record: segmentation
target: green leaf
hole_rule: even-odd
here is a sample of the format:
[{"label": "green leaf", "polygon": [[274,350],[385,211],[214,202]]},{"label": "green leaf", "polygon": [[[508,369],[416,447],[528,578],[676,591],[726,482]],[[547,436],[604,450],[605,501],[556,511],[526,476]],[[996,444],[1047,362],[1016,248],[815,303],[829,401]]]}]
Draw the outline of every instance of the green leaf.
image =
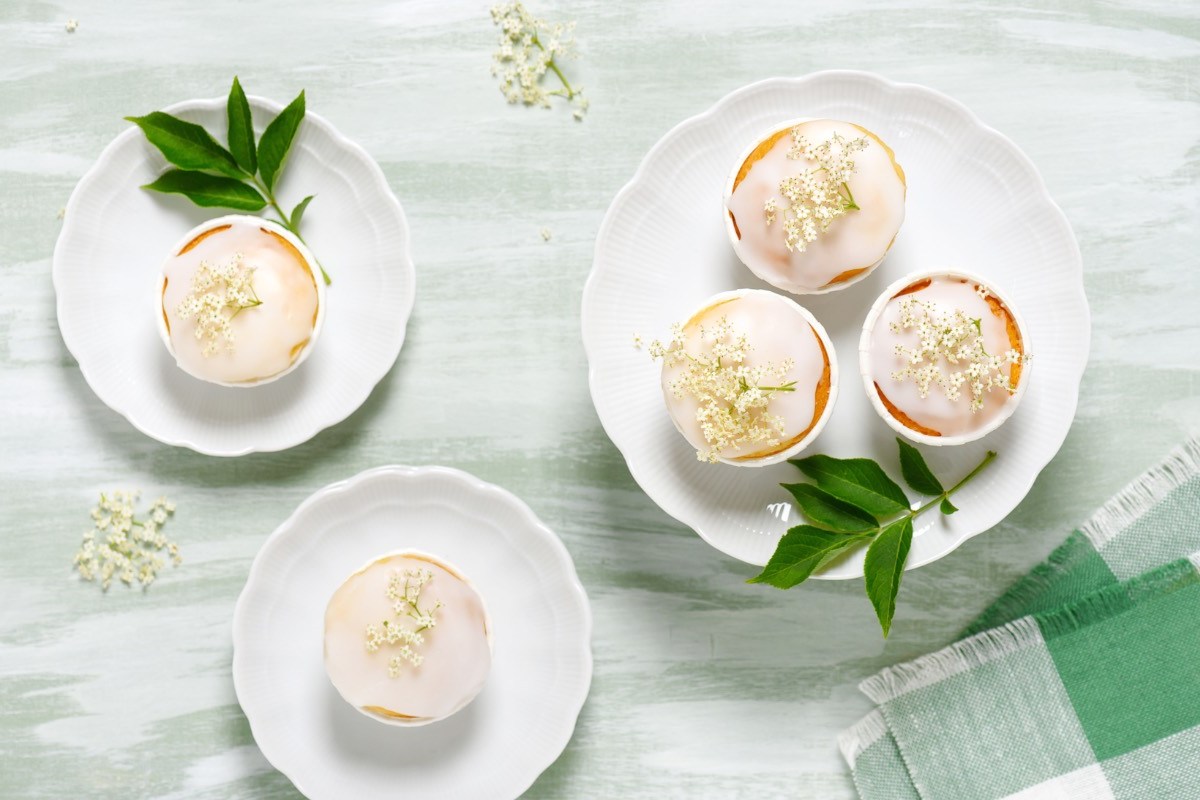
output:
[{"label": "green leaf", "polygon": [[237,179],[244,176],[232,154],[222,146],[201,126],[184,121],[164,112],[156,111],[142,117],[125,117],[130,121],[139,126],[151,144],[158,148],[170,163],[185,170],[204,170],[217,172]]},{"label": "green leaf", "polygon": [[314,199],[315,195],[309,195],[299,202],[293,210],[290,216],[290,225],[293,231],[298,234],[302,218],[306,209],[310,202]]},{"label": "green leaf", "polygon": [[909,508],[909,502],[902,489],[890,479],[877,463],[869,459],[839,459],[824,455],[816,455],[805,458],[790,461],[823,489],[843,501],[862,509],[881,521]]},{"label": "green leaf", "polygon": [[853,533],[876,529],[879,525],[870,513],[850,503],[846,502],[811,484],[780,484],[793,495],[804,514],[818,527],[844,533]]},{"label": "green leaf", "polygon": [[907,516],[888,525],[875,537],[867,551],[864,564],[864,571],[867,594],[875,609],[885,638],[887,638],[895,611],[896,598],[913,536],[912,517]]},{"label": "green leaf", "polygon": [[283,167],[294,138],[301,121],[305,115],[305,94],[302,92],[267,126],[258,144],[258,159],[259,171],[268,190],[273,191],[277,179]]},{"label": "green leaf", "polygon": [[940,482],[930,469],[920,451],[900,438],[895,439],[899,447],[901,468],[904,479],[912,489],[924,495],[933,496],[944,494],[945,490]]},{"label": "green leaf", "polygon": [[870,540],[868,536],[843,534],[827,531],[808,525],[801,525],[792,528],[783,536],[771,558],[760,574],[750,579],[748,583],[764,583],[783,589],[791,588],[807,579],[814,571],[845,550]]},{"label": "green leaf", "polygon": [[227,100],[228,138],[229,148],[238,165],[249,175],[254,175],[257,170],[257,159],[251,110],[247,98],[236,75]]},{"label": "green leaf", "polygon": [[184,195],[197,205],[207,207],[220,207],[248,211],[258,211],[266,206],[266,201],[256,189],[240,181],[225,177],[212,175],[202,172],[180,170],[176,169],[165,173],[152,183],[145,185],[141,188],[166,193],[175,193]]},{"label": "green leaf", "polygon": [[958,508],[952,504],[948,498],[943,498],[939,506],[941,513],[945,515],[950,515],[956,512]]}]

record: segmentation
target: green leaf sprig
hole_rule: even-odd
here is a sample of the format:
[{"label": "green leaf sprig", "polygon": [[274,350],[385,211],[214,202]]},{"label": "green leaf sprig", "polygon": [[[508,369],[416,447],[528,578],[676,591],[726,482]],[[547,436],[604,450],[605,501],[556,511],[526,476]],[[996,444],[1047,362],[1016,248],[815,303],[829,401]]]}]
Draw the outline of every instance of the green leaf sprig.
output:
[{"label": "green leaf sprig", "polygon": [[878,463],[867,458],[839,459],[820,454],[792,461],[813,483],[782,484],[793,496],[810,523],[793,527],[785,533],[764,569],[748,582],[765,583],[784,590],[799,584],[836,557],[856,547],[867,545],[864,569],[866,590],[886,639],[895,613],[896,598],[913,536],[913,519],[936,505],[945,516],[958,511],[949,498],[979,474],[997,455],[989,450],[978,465],[950,488],[944,488],[916,448],[898,438],[901,470],[905,481],[913,490],[932,499],[914,508],[899,485],[892,481]]},{"label": "green leaf sprig", "polygon": [[[274,192],[299,126],[305,115],[305,95],[303,91],[271,121],[256,142],[249,103],[236,76],[227,99],[227,149],[201,126],[158,111],[139,117],[125,117],[140,128],[148,139],[175,168],[167,171],[156,180],[141,187],[147,190],[184,195],[198,206],[257,212],[269,206],[279,216],[276,221],[302,241],[300,226],[303,215],[314,195],[307,196],[297,204],[289,215],[280,207]],[[330,277],[318,261],[325,284],[331,284]]]}]

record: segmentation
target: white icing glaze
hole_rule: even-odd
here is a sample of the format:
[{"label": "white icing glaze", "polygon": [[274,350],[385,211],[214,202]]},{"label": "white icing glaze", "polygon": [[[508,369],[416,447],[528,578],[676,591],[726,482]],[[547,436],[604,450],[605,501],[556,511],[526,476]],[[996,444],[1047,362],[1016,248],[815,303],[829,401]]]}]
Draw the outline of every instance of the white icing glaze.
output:
[{"label": "white icing glaze", "polygon": [[[314,272],[277,226],[255,217],[233,216],[212,221],[189,233],[188,243],[206,230],[229,227],[210,234],[185,253],[179,252],[187,242],[174,250],[162,269],[166,285],[161,291],[161,310],[169,327],[169,347],[178,365],[192,376],[215,383],[249,385],[278,375],[291,367],[312,344],[315,334],[317,311],[320,300]],[[238,313],[231,321],[235,339],[233,351],[224,348],[208,357],[203,354],[204,343],[195,337],[196,319],[179,317],[178,305],[191,291],[192,278],[203,260],[215,266],[226,263],[237,253],[242,253],[246,266],[254,268],[252,287],[263,304]]]},{"label": "white icing glaze", "polygon": [[[779,364],[791,357],[795,364],[782,382],[797,381],[793,392],[776,392],[771,397],[767,412],[785,420],[785,433],[780,440],[785,443],[812,426],[816,409],[815,392],[827,362],[816,332],[799,306],[786,297],[764,290],[741,290],[712,298],[683,326],[686,337],[685,350],[695,356],[706,350],[699,338],[700,325],[711,327],[725,317],[736,333],[745,333],[751,348],[745,362],[750,367],[767,364]],[[684,368],[682,364],[671,367],[664,365],[661,378],[667,408],[676,426],[692,446],[702,451],[709,448],[696,417],[699,402],[689,394],[676,398],[669,385]],[[726,459],[752,456],[771,449],[764,442],[732,448],[721,455]],[[832,389],[826,405],[834,400]],[[826,351],[832,353],[831,346],[826,342]],[[820,429],[814,429],[809,438]]]},{"label": "white icing glaze", "polygon": [[910,379],[896,381],[891,374],[904,367],[904,360],[894,352],[898,343],[910,348],[918,346],[918,334],[911,329],[895,334],[889,326],[899,320],[901,301],[907,297],[915,297],[934,304],[941,313],[951,313],[960,308],[970,319],[980,319],[986,350],[993,354],[1002,354],[1012,348],[1004,316],[996,314],[988,303],[975,292],[976,282],[958,277],[939,276],[932,278],[929,286],[909,294],[890,298],[872,327],[869,350],[869,378],[878,385],[894,406],[914,421],[945,436],[964,436],[988,427],[1000,416],[1009,412],[1008,405],[1017,401],[1014,396],[999,388],[989,391],[980,410],[972,413],[970,399],[966,392],[956,401],[950,401],[939,387],[932,385],[926,398],[920,398],[915,382]]},{"label": "white icing glaze", "polygon": [[759,277],[788,292],[803,294],[839,288],[852,282],[849,278],[834,284],[829,283],[846,271],[877,266],[887,252],[904,219],[906,187],[886,147],[874,134],[850,123],[831,120],[814,120],[787,126],[786,131],[796,126],[815,145],[838,133],[850,140],[866,135],[870,144],[854,156],[856,169],[848,184],[859,208],[833,220],[828,230],[808,245],[804,252],[787,251],[781,215],[768,227],[763,206],[769,198],[779,198],[779,184],[785,178],[817,166],[810,158],[791,159],[786,156],[793,143],[791,134],[783,135],[760,160],[754,163],[741,183],[726,198],[726,208],[734,215],[740,239],[729,225],[730,235],[737,256]]},{"label": "white icing glaze", "polygon": [[[488,618],[480,594],[455,570],[429,554],[407,551],[383,556],[350,576],[330,599],[325,616],[324,656],[327,673],[338,692],[347,702],[372,717],[399,724],[424,723],[449,716],[466,705],[482,689],[491,665],[491,636]],[[423,609],[439,600],[445,605],[436,613],[437,626],[424,632],[425,642],[417,649],[424,659],[416,668],[405,661],[400,674],[394,678],[388,676],[388,661],[394,654],[392,646],[384,645],[372,654],[365,646],[366,625],[397,621],[386,593],[389,578],[394,570],[423,569],[433,572],[433,578],[423,587],[419,602]],[[416,719],[401,720],[366,710],[372,706]]]}]

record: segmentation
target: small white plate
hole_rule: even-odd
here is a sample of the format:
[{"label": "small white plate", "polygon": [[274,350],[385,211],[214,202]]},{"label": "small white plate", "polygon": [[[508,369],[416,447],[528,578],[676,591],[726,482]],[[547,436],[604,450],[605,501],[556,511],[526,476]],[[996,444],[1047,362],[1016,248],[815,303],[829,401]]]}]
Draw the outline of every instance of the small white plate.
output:
[{"label": "small white plate", "polygon": [[[742,287],[767,288],[734,256],[723,224],[722,196],[731,166],[753,137],[777,122],[802,117],[836,118],[864,124],[892,147],[908,178],[906,220],[887,259],[862,282],[829,295],[794,297],[823,323],[843,364],[855,364],[862,323],[877,295],[893,280],[916,269],[959,268],[982,274],[1010,296],[1029,326],[1034,364],[1027,393],[1012,419],[984,439],[958,447],[922,448],[934,472],[947,483],[958,480],[991,448],[1000,455],[984,474],[955,496],[961,511],[948,518],[931,512],[918,518],[908,568],[928,564],[1001,521],[1027,493],[1038,473],[1059,449],[1072,422],[1089,347],[1090,325],[1079,249],[1065,216],[1052,200],[1034,166],[1009,139],[985,125],[961,104],[931,89],[852,71],[829,71],[798,78],[773,78],[734,91],[705,113],[680,123],[652,148],[633,177],[613,201],[597,236],[594,265],[583,295],[582,322],[592,397],[603,426],[626,460],[633,477],[658,505],[723,552],[752,564],[765,564],[785,530],[801,521],[790,495],[778,485],[805,479],[788,463],[754,470],[702,463],[670,423],[661,394],[658,365],[632,346],[632,336],[659,337],[709,295]],[[826,429],[804,453],[875,458],[899,480],[896,436],[874,412],[860,384],[844,374],[836,406]],[[814,577],[841,579],[862,575],[862,551]]]},{"label": "small white plate", "polygon": [[[196,207],[183,196],[157,194],[140,188],[167,169],[166,161],[133,124],[114,139],[72,193],[54,254],[53,273],[60,330],[86,381],[101,400],[153,439],[212,455],[231,456],[290,448],[346,418],[361,405],[398,357],[416,292],[406,219],[380,168],[362,148],[341,136],[328,122],[310,111],[299,129],[276,192],[282,206],[289,210],[307,194],[316,195],[304,218],[304,239],[332,277],[324,333],[304,365],[280,380],[252,389],[220,387],[195,379],[178,368],[156,333],[154,294],[158,272],[172,244],[191,227],[229,211]],[[225,136],[225,98],[186,101],[165,110]],[[257,132],[282,108],[272,101],[250,97]]]},{"label": "small white plate", "polygon": [[[591,612],[566,548],[526,505],[505,490],[451,468],[387,466],[329,486],[309,497],[268,539],[256,557],[233,617],[233,678],[237,696],[261,750],[308,798],[513,798],[519,796],[558,757],[570,739],[591,682]],[[344,579],[370,559],[398,549],[416,549],[440,555],[460,567],[485,599],[495,630],[494,662],[482,692],[465,709],[442,721],[418,728],[387,727],[361,714],[338,695],[324,670],[322,628],[326,602]]]}]

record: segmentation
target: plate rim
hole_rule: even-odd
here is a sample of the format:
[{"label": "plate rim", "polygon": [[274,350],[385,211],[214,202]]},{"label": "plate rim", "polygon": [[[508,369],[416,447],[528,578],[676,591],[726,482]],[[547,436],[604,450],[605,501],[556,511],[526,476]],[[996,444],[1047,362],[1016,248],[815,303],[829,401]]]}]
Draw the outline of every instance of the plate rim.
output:
[{"label": "plate rim", "polygon": [[[993,139],[1012,155],[1042,202],[1047,204],[1056,227],[1065,233],[1072,278],[1077,280],[1080,309],[1086,328],[1081,345],[1078,375],[1067,375],[1071,393],[1064,401],[1069,407],[1070,419],[1059,440],[1039,466],[1020,482],[1020,498],[1004,519],[1027,497],[1039,475],[1060,450],[1074,424],[1078,409],[1080,386],[1090,358],[1091,346],[1091,312],[1084,284],[1082,252],[1066,214],[1050,194],[1042,175],[1030,158],[1006,135],[986,123],[964,103],[938,90],[918,83],[892,81],[876,73],[863,70],[833,69],[817,71],[794,77],[776,76],[755,81],[728,92],[706,109],[675,124],[644,155],[631,177],[618,191],[609,205],[598,229],[594,245],[592,265],[582,291],[580,329],[588,370],[588,385],[593,407],[605,433],[621,455],[631,476],[642,491],[664,513],[694,531],[701,539],[726,556],[747,563],[714,540],[710,534],[694,526],[657,501],[643,481],[644,475],[633,463],[629,454],[616,439],[597,402],[598,392],[592,299],[600,272],[602,249],[618,214],[638,185],[645,180],[649,165],[688,130],[722,114],[736,99],[755,91],[808,84],[824,80],[858,80],[884,90],[919,94],[940,103],[961,116],[982,135]],[[909,560],[904,571],[915,569],[946,557],[971,539],[986,532],[989,528],[960,537],[948,550],[925,560]],[[819,580],[849,580],[861,578],[862,574],[832,574],[816,573],[810,577]]]},{"label": "plate rim", "polygon": [[[398,255],[401,263],[400,278],[406,298],[395,310],[399,322],[395,353],[369,384],[364,395],[343,413],[341,409],[322,416],[314,428],[300,438],[290,437],[284,442],[263,446],[253,444],[237,449],[223,449],[205,445],[188,438],[151,432],[146,425],[139,423],[119,397],[106,396],[97,389],[90,372],[78,355],[78,342],[64,313],[63,244],[76,217],[73,213],[82,196],[101,176],[119,147],[140,134],[140,129],[134,126],[122,130],[101,150],[100,154],[75,185],[66,205],[62,226],[56,238],[51,258],[51,275],[55,296],[56,319],[61,338],[91,391],[103,403],[143,435],[169,446],[186,448],[206,456],[226,458],[235,458],[255,453],[281,452],[303,444],[321,432],[337,425],[359,410],[394,366],[403,348],[416,296],[416,268],[412,256],[412,235],[404,210],[377,161],[363,147],[340,132],[332,123],[313,111],[306,111],[304,121],[317,126],[339,147],[343,148],[364,164],[385,204],[398,223],[403,245]],[[183,111],[214,111],[225,108],[227,97],[185,99],[166,106],[162,111],[174,114]],[[285,107],[274,100],[258,95],[247,95],[249,105],[277,114]]]},{"label": "plate rim", "polygon": [[309,494],[275,529],[263,542],[256,553],[234,607],[230,625],[232,640],[231,674],[235,696],[250,728],[255,745],[272,767],[281,773],[306,797],[314,797],[297,779],[295,775],[282,767],[261,745],[255,723],[247,706],[247,690],[240,686],[239,676],[247,667],[245,649],[237,646],[246,637],[244,627],[252,586],[266,567],[262,555],[271,546],[294,532],[306,513],[325,498],[354,491],[359,486],[381,476],[405,480],[427,475],[436,475],[459,483],[469,490],[516,509],[525,524],[549,544],[568,590],[577,602],[581,617],[579,645],[573,655],[580,663],[579,682],[569,703],[557,732],[562,735],[562,747],[534,761],[543,763],[514,797],[520,796],[552,765],[560,758],[573,739],[580,715],[589,695],[594,674],[594,656],[592,650],[594,620],[587,592],[579,578],[573,559],[560,537],[541,520],[527,503],[509,490],[457,468],[439,465],[412,465],[388,464],[364,470],[350,477],[326,485]]}]

